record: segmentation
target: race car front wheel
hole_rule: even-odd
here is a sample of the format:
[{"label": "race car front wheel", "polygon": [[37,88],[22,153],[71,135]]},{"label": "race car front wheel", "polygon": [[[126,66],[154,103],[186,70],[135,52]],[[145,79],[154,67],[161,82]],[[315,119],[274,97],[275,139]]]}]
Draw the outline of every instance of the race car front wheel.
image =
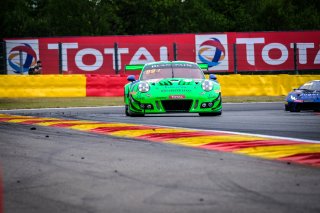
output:
[{"label": "race car front wheel", "polygon": [[129,109],[128,105],[125,105],[125,114],[126,116],[130,116],[128,110],[129,110],[128,107]]},{"label": "race car front wheel", "polygon": [[125,105],[125,114],[126,116],[137,117],[141,117],[145,115],[143,114],[139,114],[135,113],[130,110],[128,105]]},{"label": "race car front wheel", "polygon": [[285,111],[289,111],[290,109],[291,108],[287,105],[289,104],[285,104]]},{"label": "race car front wheel", "polygon": [[289,106],[289,111],[292,112],[300,112],[301,110],[301,106],[299,104],[295,103],[291,103]]}]

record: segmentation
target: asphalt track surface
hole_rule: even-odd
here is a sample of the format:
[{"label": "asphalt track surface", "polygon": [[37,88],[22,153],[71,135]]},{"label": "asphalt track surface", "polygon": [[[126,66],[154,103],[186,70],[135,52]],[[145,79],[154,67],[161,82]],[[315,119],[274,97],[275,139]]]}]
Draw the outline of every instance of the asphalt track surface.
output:
[{"label": "asphalt track surface", "polygon": [[[0,122],[0,161],[2,172],[5,212],[320,212],[320,171],[318,167],[305,166],[255,158],[236,154],[205,150],[160,143],[118,138],[66,129]],[[283,111],[283,103],[264,104],[225,104],[223,115],[219,117],[200,117],[195,114],[180,114],[158,115],[133,118],[124,116],[123,107],[24,110],[8,111],[0,111],[0,113],[98,121],[132,123],[213,130],[220,130],[314,140],[320,143],[320,114],[313,112],[291,113]]]}]

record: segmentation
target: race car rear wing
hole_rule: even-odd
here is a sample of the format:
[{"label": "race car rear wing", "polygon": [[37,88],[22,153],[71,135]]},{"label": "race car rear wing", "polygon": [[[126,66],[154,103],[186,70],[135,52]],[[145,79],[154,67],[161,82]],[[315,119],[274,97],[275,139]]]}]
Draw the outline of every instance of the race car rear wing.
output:
[{"label": "race car rear wing", "polygon": [[[145,64],[128,64],[130,65],[125,65],[125,71],[141,71],[143,69],[144,65]],[[198,63],[198,65],[200,68],[200,69],[204,70],[208,70],[208,64],[204,63]]]},{"label": "race car rear wing", "polygon": [[141,71],[144,66],[144,64],[131,64],[129,65],[125,65],[125,71]]},{"label": "race car rear wing", "polygon": [[203,70],[208,70],[208,64],[204,63],[198,63],[198,66]]}]

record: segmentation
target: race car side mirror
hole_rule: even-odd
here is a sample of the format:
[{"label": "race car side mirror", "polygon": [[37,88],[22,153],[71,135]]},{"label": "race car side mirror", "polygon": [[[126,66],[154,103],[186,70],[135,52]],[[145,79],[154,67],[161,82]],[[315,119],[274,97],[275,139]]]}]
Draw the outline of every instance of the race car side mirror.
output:
[{"label": "race car side mirror", "polygon": [[217,78],[214,74],[210,74],[209,77],[210,80],[212,80],[216,81],[217,79]]},{"label": "race car side mirror", "polygon": [[136,80],[134,75],[129,75],[127,78],[127,80],[131,82],[136,81]]}]

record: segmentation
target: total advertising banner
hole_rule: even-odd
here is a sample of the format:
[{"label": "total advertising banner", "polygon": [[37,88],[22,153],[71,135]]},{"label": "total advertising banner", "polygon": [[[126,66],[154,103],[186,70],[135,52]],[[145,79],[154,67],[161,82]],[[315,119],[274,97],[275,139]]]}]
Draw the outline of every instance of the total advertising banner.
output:
[{"label": "total advertising banner", "polygon": [[11,40],[8,42],[6,42],[6,46],[7,66],[7,73],[10,74],[28,74],[28,71],[30,67],[35,66],[37,61],[39,58],[39,44],[38,39],[22,39],[18,40]]},{"label": "total advertising banner", "polygon": [[313,69],[320,69],[320,31],[313,31],[309,32],[276,32],[244,33],[235,33],[229,34],[229,38],[228,42],[232,44],[236,44],[237,68],[240,71],[250,71],[283,70],[294,70],[295,66],[295,56],[296,58],[296,65],[298,70]]},{"label": "total advertising banner", "polygon": [[207,63],[211,72],[226,72],[259,71],[271,71],[286,70],[290,71],[311,69],[320,70],[320,31],[302,31],[300,32],[280,32],[224,33],[190,34],[149,35],[129,36],[72,37],[23,39],[5,39],[6,43],[7,65],[8,74],[26,74],[28,69],[36,64],[36,60],[42,60],[43,74],[59,74],[60,70],[65,74],[115,74],[118,69],[120,74],[125,72],[124,66],[128,64],[143,64],[154,61],[165,60],[185,60],[200,63]]},{"label": "total advertising banner", "polygon": [[210,71],[227,71],[229,70],[228,45],[228,38],[227,34],[212,34],[210,35],[195,35],[196,60],[197,63],[207,63]]}]

